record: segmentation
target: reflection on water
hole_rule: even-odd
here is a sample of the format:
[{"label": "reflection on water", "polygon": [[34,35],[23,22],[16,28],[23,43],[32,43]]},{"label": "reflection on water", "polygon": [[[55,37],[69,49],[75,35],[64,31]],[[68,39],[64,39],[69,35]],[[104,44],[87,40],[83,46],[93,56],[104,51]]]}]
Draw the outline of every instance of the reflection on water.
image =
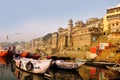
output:
[{"label": "reflection on water", "polygon": [[55,71],[50,71],[50,73],[49,74],[53,77],[50,79],[55,80],[82,80],[82,79],[79,73],[78,72],[78,71],[64,70],[60,69]]},{"label": "reflection on water", "polygon": [[81,74],[81,76],[83,79],[84,80],[114,80],[119,78],[120,80],[119,74],[120,76],[120,73],[118,72],[114,72],[110,70],[100,67],[96,67],[88,66],[85,65],[80,68],[79,69],[79,74]]},{"label": "reflection on water", "polygon": [[18,80],[14,75],[12,71],[12,66],[10,66],[14,64],[11,64],[11,59],[7,59],[3,57],[0,57],[0,80]]},{"label": "reflection on water", "polygon": [[[54,68],[52,69],[50,68],[47,73],[51,76],[49,79],[50,80],[113,80],[118,79],[120,80],[120,73],[118,72],[114,72],[110,70],[104,68],[96,67],[88,66],[84,65],[82,66],[77,70],[79,71],[71,71],[69,70],[65,71],[67,70],[55,69]],[[6,59],[2,57],[0,57],[0,80],[48,80],[48,78],[44,77],[46,76],[40,75],[32,74],[25,72],[21,70],[20,70],[14,66],[13,61],[12,59]]]},{"label": "reflection on water", "polygon": [[46,77],[45,79],[43,75],[40,75],[28,73],[17,68],[16,67],[14,73],[16,77],[20,80],[46,80]]}]

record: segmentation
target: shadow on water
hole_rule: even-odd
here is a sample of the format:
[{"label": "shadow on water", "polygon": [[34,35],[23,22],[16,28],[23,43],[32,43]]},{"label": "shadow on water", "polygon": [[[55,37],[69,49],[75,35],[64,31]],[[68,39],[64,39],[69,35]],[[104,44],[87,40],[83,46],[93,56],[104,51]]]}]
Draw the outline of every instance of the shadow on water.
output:
[{"label": "shadow on water", "polygon": [[81,75],[81,76],[83,79],[84,80],[120,80],[120,73],[116,71],[117,72],[111,71],[113,70],[106,69],[103,67],[97,67],[84,65],[84,67],[83,65],[80,69],[79,67],[79,70],[78,70]]},{"label": "shadow on water", "polygon": [[14,65],[11,63],[13,61],[11,59],[7,59],[4,57],[0,57],[0,80],[18,80],[14,75],[12,71],[14,71],[12,66]]},{"label": "shadow on water", "polygon": [[51,67],[48,71],[47,73],[51,75],[51,80],[82,80],[82,78],[78,72],[79,71],[72,70],[60,69],[56,67]]}]

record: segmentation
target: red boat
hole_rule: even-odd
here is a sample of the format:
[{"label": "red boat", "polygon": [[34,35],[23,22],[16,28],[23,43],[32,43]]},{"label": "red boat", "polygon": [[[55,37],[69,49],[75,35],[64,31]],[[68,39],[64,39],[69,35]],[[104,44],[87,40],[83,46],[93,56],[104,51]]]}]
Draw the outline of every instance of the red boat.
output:
[{"label": "red boat", "polygon": [[0,57],[0,63],[2,64],[6,64],[6,61],[4,57]]},{"label": "red boat", "polygon": [[30,54],[27,52],[22,52],[20,55],[20,57],[26,57]]},{"label": "red boat", "polygon": [[2,57],[6,56],[8,51],[6,50],[0,50],[0,57]]},{"label": "red boat", "polygon": [[37,59],[40,57],[40,54],[36,53],[35,54],[25,51],[19,54],[20,57],[30,58]]},{"label": "red boat", "polygon": [[36,53],[35,54],[34,53],[32,57],[33,59],[37,59],[41,56],[40,55]]}]

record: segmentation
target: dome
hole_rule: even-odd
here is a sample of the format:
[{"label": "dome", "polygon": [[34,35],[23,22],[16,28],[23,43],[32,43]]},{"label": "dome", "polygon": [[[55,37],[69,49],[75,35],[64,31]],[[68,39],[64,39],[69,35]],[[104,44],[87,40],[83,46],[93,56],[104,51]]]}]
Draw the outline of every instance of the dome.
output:
[{"label": "dome", "polygon": [[65,30],[61,27],[57,30],[60,31]]}]

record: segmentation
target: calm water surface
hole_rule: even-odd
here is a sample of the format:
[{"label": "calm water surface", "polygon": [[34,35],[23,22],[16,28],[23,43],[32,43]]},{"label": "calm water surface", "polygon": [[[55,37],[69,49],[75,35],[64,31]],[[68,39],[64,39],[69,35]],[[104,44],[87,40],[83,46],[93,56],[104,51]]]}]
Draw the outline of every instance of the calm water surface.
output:
[{"label": "calm water surface", "polygon": [[120,80],[120,73],[116,72],[114,72],[110,70],[100,67],[96,67],[84,65],[77,70],[77,71],[66,70],[56,69],[58,70],[53,69],[49,69],[49,71],[47,72],[50,76],[50,78],[46,77],[48,76],[41,75],[31,74],[23,71],[15,67],[12,60],[3,58],[4,57],[0,57],[0,80]]}]

